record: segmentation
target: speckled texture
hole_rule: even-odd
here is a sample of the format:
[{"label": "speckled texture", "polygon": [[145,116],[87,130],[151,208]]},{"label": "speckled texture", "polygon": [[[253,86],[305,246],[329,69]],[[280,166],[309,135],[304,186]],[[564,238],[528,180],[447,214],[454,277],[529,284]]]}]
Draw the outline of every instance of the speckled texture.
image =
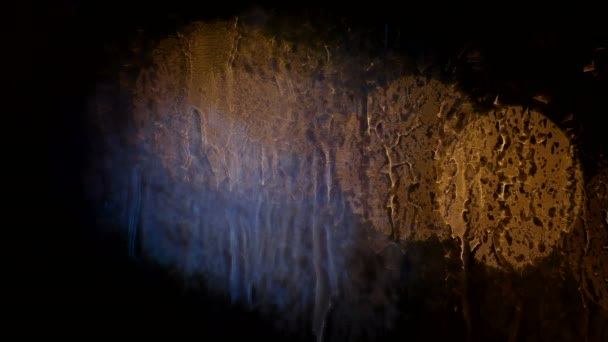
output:
[{"label": "speckled texture", "polygon": [[410,76],[395,80],[385,88],[377,87],[368,94],[364,131],[352,124],[353,133],[347,135],[347,142],[356,148],[345,149],[351,163],[362,165],[359,179],[351,179],[349,165],[338,169],[338,176],[352,188],[355,196],[350,197],[355,211],[369,221],[375,229],[397,241],[411,239],[423,240],[433,235],[442,236],[446,234],[445,224],[440,218],[437,200],[439,196],[437,182],[442,171],[441,158],[446,149],[458,132],[458,127],[472,111],[465,98],[449,87],[438,82],[421,77]]},{"label": "speckled texture", "polygon": [[551,253],[563,234],[569,233],[582,205],[582,183],[581,174],[570,142],[555,124],[539,113],[519,108],[504,108],[485,115],[480,115],[465,128],[463,134],[451,148],[444,161],[445,169],[442,179],[441,213],[451,228],[453,235],[468,244],[476,259],[488,265],[509,269],[532,265]]}]

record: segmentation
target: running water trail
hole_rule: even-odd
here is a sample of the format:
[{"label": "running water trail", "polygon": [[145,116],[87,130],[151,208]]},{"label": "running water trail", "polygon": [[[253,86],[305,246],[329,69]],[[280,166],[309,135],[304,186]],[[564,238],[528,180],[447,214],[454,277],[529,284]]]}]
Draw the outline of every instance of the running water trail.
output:
[{"label": "running water trail", "polygon": [[[345,123],[358,115],[344,110],[359,100],[331,79],[319,80],[319,73],[328,73],[326,48],[316,52],[306,47],[298,51],[255,30],[248,33],[222,23],[194,26],[189,34],[163,40],[153,55],[155,66],[142,71],[136,83],[132,106],[137,127],[129,135],[137,146],[138,155],[128,157],[139,161],[139,166],[130,171],[126,208],[129,254],[159,265],[188,285],[189,279],[202,280],[205,288],[235,305],[280,318],[276,324],[280,329],[314,334],[318,341],[330,338],[337,323],[364,331],[366,320],[374,319],[371,300],[359,291],[368,281],[375,281],[380,287],[389,286],[384,282],[355,276],[362,264],[376,262],[377,256],[366,252],[367,238],[342,189],[344,184],[360,182],[358,178],[340,177],[336,161],[344,151],[338,146],[346,134],[357,134],[344,128]],[[145,188],[142,193],[142,170],[145,170]]]},{"label": "running water trail", "polygon": [[130,193],[130,198],[128,206],[128,254],[130,258],[135,258],[136,250],[137,233],[140,214],[141,206],[141,172],[138,167],[134,167],[131,172]]}]

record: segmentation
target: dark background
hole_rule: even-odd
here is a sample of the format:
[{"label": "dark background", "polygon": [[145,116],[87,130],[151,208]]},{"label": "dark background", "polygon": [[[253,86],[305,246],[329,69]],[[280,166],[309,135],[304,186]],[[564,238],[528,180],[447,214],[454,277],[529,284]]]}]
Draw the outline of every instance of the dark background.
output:
[{"label": "dark background", "polygon": [[25,318],[35,326],[51,324],[58,330],[90,329],[92,335],[101,332],[118,333],[123,329],[143,336],[158,331],[207,337],[215,335],[278,338],[263,320],[235,309],[229,309],[221,299],[203,299],[185,294],[163,273],[141,267],[121,258],[114,241],[103,241],[94,233],[91,209],[86,206],[80,174],[93,140],[83,128],[87,97],[95,90],[96,82],[110,75],[117,56],[113,51],[122,51],[142,29],[149,37],[160,37],[193,20],[227,19],[254,8],[261,8],[278,14],[329,23],[345,18],[353,26],[366,29],[381,42],[385,26],[400,28],[404,40],[397,53],[413,54],[426,49],[448,58],[465,45],[483,48],[486,54],[487,73],[463,75],[462,89],[476,95],[511,86],[507,101],[527,103],[539,91],[551,94],[555,101],[546,110],[556,121],[575,111],[584,166],[591,176],[606,150],[605,128],[600,123],[605,115],[606,74],[593,77],[582,72],[582,67],[591,60],[593,48],[608,45],[600,9],[590,5],[520,5],[504,2],[492,2],[485,5],[400,2],[392,5],[382,2],[359,4],[324,5],[271,3],[244,4],[177,1],[86,1],[64,0],[39,4],[24,2],[5,13],[8,24],[7,74],[9,112],[10,124],[5,125],[16,161],[10,169],[9,187],[16,190],[15,225],[10,230],[17,233],[18,243],[6,243],[16,270],[7,296],[17,303],[13,311],[13,318]]}]

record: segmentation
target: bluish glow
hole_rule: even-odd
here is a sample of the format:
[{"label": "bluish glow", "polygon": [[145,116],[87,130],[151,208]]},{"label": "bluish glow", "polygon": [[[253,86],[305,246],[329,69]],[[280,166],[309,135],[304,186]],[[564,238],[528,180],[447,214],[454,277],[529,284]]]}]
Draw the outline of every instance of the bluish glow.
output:
[{"label": "bluish glow", "polygon": [[130,199],[128,205],[128,256],[134,258],[135,256],[138,223],[140,215],[141,197],[141,179],[140,170],[136,167],[132,169],[131,180],[130,184],[131,186],[129,195]]},{"label": "bluish glow", "polygon": [[[264,186],[259,179],[257,185],[220,183],[216,186],[173,179],[161,165],[151,163],[132,169],[128,211],[129,254],[134,255],[136,238],[141,246],[141,253],[172,269],[176,269],[185,277],[202,275],[212,289],[229,296],[232,302],[256,310],[274,310],[285,313],[285,319],[295,322],[310,321],[312,331],[319,337],[324,335],[331,309],[339,298],[352,297],[354,302],[364,302],[356,290],[366,280],[356,276],[358,265],[354,260],[374,259],[375,255],[355,255],[366,242],[360,237],[355,218],[335,185],[327,186],[335,177],[328,176],[328,155],[319,149],[304,157],[304,162],[281,160],[272,176],[265,175]],[[202,158],[194,157],[191,166],[202,168]],[[347,313],[349,304],[342,303]],[[231,166],[243,161],[238,159]],[[285,155],[285,159],[297,157]]]}]

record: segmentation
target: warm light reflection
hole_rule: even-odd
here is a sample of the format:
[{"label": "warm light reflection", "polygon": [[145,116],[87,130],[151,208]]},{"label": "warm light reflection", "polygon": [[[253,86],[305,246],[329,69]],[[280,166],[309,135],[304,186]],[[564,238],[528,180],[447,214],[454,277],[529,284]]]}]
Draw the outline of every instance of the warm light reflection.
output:
[{"label": "warm light reflection", "polygon": [[[534,266],[555,251],[580,217],[584,203],[582,176],[572,143],[553,122],[537,112],[516,107],[498,108],[490,113],[475,113],[466,96],[455,91],[452,86],[423,76],[394,75],[385,83],[373,78],[388,69],[372,70],[373,61],[320,41],[299,42],[280,39],[259,28],[243,26],[233,21],[213,24],[194,24],[181,34],[162,40],[153,54],[153,66],[142,71],[135,85],[122,85],[134,89],[129,131],[116,133],[107,128],[107,152],[100,175],[108,185],[104,201],[109,226],[122,226],[129,240],[128,253],[144,260],[153,260],[186,276],[203,276],[212,289],[231,298],[233,302],[261,312],[279,310],[290,324],[304,319],[317,337],[326,335],[327,321],[334,322],[332,334],[372,334],[393,322],[404,251],[413,243],[435,238],[442,242],[455,241],[459,251],[446,252],[446,257],[456,259],[467,272],[472,260],[505,273]],[[586,213],[600,211],[606,200],[592,199]],[[599,284],[585,290],[591,296],[607,298]],[[103,113],[98,113],[100,130],[105,130]],[[588,278],[593,266],[578,272]],[[590,248],[601,253],[595,242]]]}]

